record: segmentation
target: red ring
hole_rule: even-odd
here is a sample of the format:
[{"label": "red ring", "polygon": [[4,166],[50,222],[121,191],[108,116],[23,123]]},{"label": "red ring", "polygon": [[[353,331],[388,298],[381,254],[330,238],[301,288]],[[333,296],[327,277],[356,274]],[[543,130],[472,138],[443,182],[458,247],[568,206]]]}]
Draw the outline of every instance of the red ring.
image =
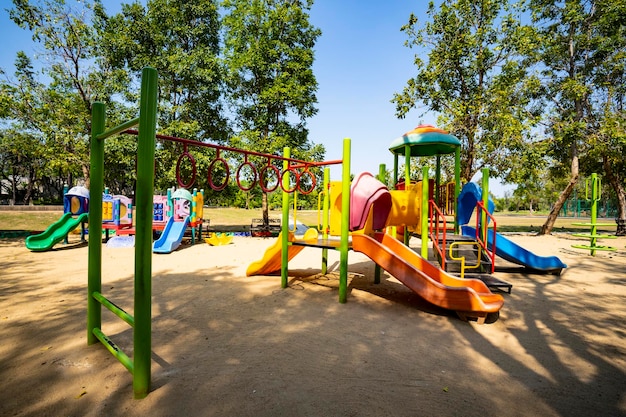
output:
[{"label": "red ring", "polygon": [[[309,194],[315,189],[316,185],[316,178],[314,174],[306,168],[305,169],[298,177],[298,186],[297,188],[300,193],[304,195],[308,195]],[[312,182],[311,185],[310,189],[307,191],[302,190],[301,185],[302,185],[300,179],[301,179],[303,174],[308,174],[310,177]]]},{"label": "red ring", "polygon": [[[185,151],[179,156],[176,167],[176,177],[178,185],[182,188],[190,189],[195,181],[196,175],[196,164],[195,160],[192,155]],[[192,174],[191,179],[189,183],[184,183],[181,178],[180,173],[180,165],[184,157],[187,157],[190,161],[192,165]]]},{"label": "red ring", "polygon": [[[227,186],[229,178],[230,173],[229,168],[227,161],[222,158],[217,158],[212,161],[209,167],[208,172],[208,182],[211,188],[216,191],[221,191]],[[217,162],[221,162],[225,170],[226,177],[222,185],[216,186],[212,179],[212,172],[214,167]]]},{"label": "red ring", "polygon": [[[279,184],[280,180],[280,172],[278,168],[274,165],[268,164],[262,168],[259,174],[259,183],[260,187],[264,192],[269,193],[275,191]],[[271,169],[275,174],[277,178],[276,184],[272,188],[267,187],[267,181],[264,185],[263,179],[268,169]]]},{"label": "red ring", "polygon": [[[283,191],[287,193],[291,193],[297,190],[300,176],[296,168],[288,168],[284,170],[280,176],[280,185]],[[285,174],[290,172],[294,172],[296,179],[294,187],[291,189],[287,189],[284,187],[284,183],[283,179]]]},{"label": "red ring", "polygon": [[[245,191],[249,191],[250,190],[256,185],[257,179],[257,172],[256,168],[251,162],[247,161],[246,161],[240,165],[237,170],[236,174],[236,178],[237,184],[241,190]],[[246,166],[250,166],[254,175],[254,178],[250,186],[246,188],[241,185],[240,179],[240,175],[241,169]]]}]

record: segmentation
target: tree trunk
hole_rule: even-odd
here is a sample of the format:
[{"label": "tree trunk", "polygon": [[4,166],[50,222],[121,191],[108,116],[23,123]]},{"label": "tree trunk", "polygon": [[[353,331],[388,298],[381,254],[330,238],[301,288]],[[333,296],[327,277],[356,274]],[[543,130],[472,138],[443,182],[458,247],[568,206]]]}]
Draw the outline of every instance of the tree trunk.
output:
[{"label": "tree trunk", "polygon": [[578,181],[578,175],[572,177],[566,187],[559,196],[547,218],[545,222],[538,233],[538,235],[543,235],[550,234],[554,226],[555,222],[559,215],[560,211],[573,190]]},{"label": "tree trunk", "polygon": [[11,188],[12,196],[10,205],[14,205],[17,201],[17,179],[16,181],[17,176],[17,172],[15,168],[15,167],[12,168],[11,183]]},{"label": "tree trunk", "polygon": [[605,174],[609,182],[616,194],[618,203],[616,221],[617,225],[616,236],[626,236],[626,193],[621,178],[614,172],[610,163],[607,157],[603,157],[603,163]]},{"label": "tree trunk", "polygon": [[[89,168],[91,168],[87,165],[83,164],[82,166],[82,170],[84,178],[85,183],[84,186],[85,188],[90,189],[90,172]],[[73,185],[69,184],[67,184],[71,187]]]},{"label": "tree trunk", "polygon": [[268,195],[266,192],[262,192],[262,212],[263,226],[269,229],[269,212]]},{"label": "tree trunk", "polygon": [[538,235],[543,235],[550,234],[559,215],[560,211],[573,190],[579,178],[579,171],[578,150],[576,140],[573,141],[571,151],[572,155],[571,170],[571,177],[569,182],[563,191],[559,196],[545,222],[538,233]]}]

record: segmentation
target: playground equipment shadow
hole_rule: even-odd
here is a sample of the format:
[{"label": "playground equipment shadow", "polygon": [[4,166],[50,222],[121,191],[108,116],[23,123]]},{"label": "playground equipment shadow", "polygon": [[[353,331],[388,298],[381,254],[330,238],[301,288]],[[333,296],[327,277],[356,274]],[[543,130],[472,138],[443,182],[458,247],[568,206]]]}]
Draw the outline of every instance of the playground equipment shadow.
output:
[{"label": "playground equipment shadow", "polygon": [[[144,400],[133,400],[131,375],[99,344],[86,346],[85,293],[87,274],[87,248],[33,253],[24,248],[23,239],[1,239],[0,248],[4,269],[0,284],[1,320],[0,368],[5,382],[0,398],[0,415],[38,416],[42,415],[207,416],[420,415],[509,416],[530,415],[555,416],[625,415],[626,351],[623,343],[626,323],[624,274],[626,251],[589,257],[588,252],[571,249],[572,239],[555,236],[513,236],[519,244],[537,252],[561,256],[569,266],[561,276],[503,272],[502,278],[515,283],[513,294],[506,295],[499,321],[489,325],[467,323],[422,302],[386,273],[378,285],[372,283],[374,264],[359,254],[350,253],[348,303],[338,304],[334,271],[339,261],[336,251],[329,252],[330,275],[319,277],[320,249],[307,248],[290,262],[290,286],[282,290],[277,276],[245,277],[245,268],[272,243],[269,239],[235,237],[233,244],[223,246],[195,245],[167,256],[153,256],[153,289],[152,391]],[[103,248],[103,293],[122,308],[132,312],[133,248]],[[103,329],[124,349],[132,353],[131,329],[105,310]],[[626,238],[616,241],[623,249]]]}]

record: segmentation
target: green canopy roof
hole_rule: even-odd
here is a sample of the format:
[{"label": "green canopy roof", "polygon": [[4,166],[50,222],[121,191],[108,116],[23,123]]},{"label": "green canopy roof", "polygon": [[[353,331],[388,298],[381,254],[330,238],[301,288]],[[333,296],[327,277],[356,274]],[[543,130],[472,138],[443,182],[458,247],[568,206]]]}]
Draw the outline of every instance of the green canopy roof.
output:
[{"label": "green canopy roof", "polygon": [[389,148],[390,151],[395,154],[405,155],[405,145],[409,145],[410,149],[410,156],[430,156],[454,153],[456,149],[461,146],[461,142],[456,137],[436,128],[423,128],[419,127],[406,133],[392,142]]}]

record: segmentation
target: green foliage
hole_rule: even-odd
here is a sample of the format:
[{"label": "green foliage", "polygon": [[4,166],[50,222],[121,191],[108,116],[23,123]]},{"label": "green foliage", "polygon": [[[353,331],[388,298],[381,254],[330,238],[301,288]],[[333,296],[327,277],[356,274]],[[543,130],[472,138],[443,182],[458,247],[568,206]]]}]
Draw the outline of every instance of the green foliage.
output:
[{"label": "green foliage", "polygon": [[429,20],[420,26],[416,16],[411,15],[407,24],[400,29],[408,35],[407,46],[418,48],[414,62],[418,74],[409,80],[401,93],[396,93],[393,98],[398,117],[404,117],[410,109],[418,107],[430,111],[438,112],[440,126],[447,129],[462,141],[461,178],[467,182],[482,167],[489,166],[496,175],[504,174],[515,168],[508,150],[524,147],[529,140],[530,129],[537,123],[539,110],[535,105],[540,83],[536,75],[531,74],[528,69],[534,59],[532,52],[537,44],[531,28],[520,22],[521,7],[504,0],[490,0],[478,2],[467,0],[443,1],[437,8],[431,1],[428,11]]},{"label": "green foliage", "polygon": [[[222,70],[219,55],[219,21],[217,1],[205,0],[191,2],[183,0],[148,0],[146,7],[136,1],[129,4],[123,4],[121,13],[108,17],[102,7],[97,10],[99,34],[101,38],[99,49],[103,62],[119,70],[127,71],[128,77],[138,82],[143,67],[150,66],[157,69],[159,76],[160,105],[159,110],[160,133],[198,140],[226,141],[228,130],[221,106]],[[137,102],[136,90],[128,90],[127,99],[132,102]]]},{"label": "green foliage", "polygon": [[[324,155],[323,147],[309,143],[305,120],[317,113],[315,92],[318,86],[312,68],[315,42],[321,32],[310,24],[308,13],[313,1],[257,0],[224,0],[225,15],[223,19],[224,31],[224,57],[227,74],[228,95],[238,132],[231,143],[242,148],[268,154],[281,154],[283,148],[287,146],[293,149],[292,158],[314,159]],[[263,206],[264,218],[267,218],[268,205],[266,200]]]}]

